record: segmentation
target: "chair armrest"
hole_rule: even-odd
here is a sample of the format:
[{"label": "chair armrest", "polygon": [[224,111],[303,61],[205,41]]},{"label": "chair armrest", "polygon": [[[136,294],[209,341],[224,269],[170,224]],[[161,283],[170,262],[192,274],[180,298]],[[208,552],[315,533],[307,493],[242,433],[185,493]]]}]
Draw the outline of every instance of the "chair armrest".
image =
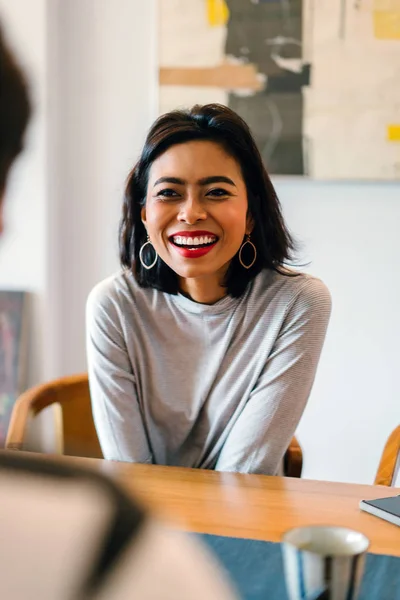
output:
[{"label": "chair armrest", "polygon": [[375,479],[374,484],[377,485],[392,486],[394,483],[395,472],[398,465],[400,450],[400,424],[391,434],[386,442]]},{"label": "chair armrest", "polygon": [[5,448],[9,450],[22,450],[24,445],[26,432],[30,416],[36,412],[35,400],[42,386],[37,386],[28,390],[19,396],[14,405],[11,416],[6,438]]},{"label": "chair armrest", "polygon": [[301,477],[303,460],[302,450],[296,438],[293,437],[289,446],[284,456],[284,475],[288,477],[294,477],[299,478]]}]

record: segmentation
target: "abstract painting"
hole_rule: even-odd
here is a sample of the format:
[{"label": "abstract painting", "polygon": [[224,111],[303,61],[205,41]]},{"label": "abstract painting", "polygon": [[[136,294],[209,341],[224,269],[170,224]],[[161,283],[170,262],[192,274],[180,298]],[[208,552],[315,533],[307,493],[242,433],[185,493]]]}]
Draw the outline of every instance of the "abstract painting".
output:
[{"label": "abstract painting", "polygon": [[26,382],[27,333],[27,322],[28,318],[27,311],[28,293],[20,291],[0,291],[0,448],[4,447],[10,416],[16,399],[25,388]]},{"label": "abstract painting", "polygon": [[158,0],[159,83],[159,112],[163,113],[174,108],[200,103],[217,102],[230,106],[249,123],[269,173],[281,175],[303,175],[319,179],[400,179],[400,0]]}]

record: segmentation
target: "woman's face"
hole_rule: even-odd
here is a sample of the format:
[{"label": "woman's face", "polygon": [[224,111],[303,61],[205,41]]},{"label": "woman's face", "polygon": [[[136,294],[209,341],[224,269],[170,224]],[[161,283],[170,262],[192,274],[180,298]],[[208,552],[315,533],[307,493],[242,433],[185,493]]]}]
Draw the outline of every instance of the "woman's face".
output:
[{"label": "woman's face", "polygon": [[150,169],[145,208],[142,209],[142,219],[154,248],[163,261],[182,278],[203,278],[209,276],[220,275],[222,280],[231,260],[238,251],[246,234],[251,232],[251,221],[248,217],[248,204],[247,193],[240,166],[219,144],[208,141],[192,141],[172,146],[155,160]]}]

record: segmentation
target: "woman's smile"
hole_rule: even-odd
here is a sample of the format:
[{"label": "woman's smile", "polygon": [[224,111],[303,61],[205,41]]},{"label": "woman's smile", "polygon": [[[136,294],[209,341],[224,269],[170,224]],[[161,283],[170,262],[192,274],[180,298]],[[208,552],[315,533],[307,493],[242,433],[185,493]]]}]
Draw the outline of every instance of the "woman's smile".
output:
[{"label": "woman's smile", "polygon": [[218,236],[217,236],[211,232],[202,230],[197,230],[193,231],[180,231],[168,237],[170,243],[175,250],[182,256],[189,259],[200,258],[208,254],[215,247],[218,242]]}]

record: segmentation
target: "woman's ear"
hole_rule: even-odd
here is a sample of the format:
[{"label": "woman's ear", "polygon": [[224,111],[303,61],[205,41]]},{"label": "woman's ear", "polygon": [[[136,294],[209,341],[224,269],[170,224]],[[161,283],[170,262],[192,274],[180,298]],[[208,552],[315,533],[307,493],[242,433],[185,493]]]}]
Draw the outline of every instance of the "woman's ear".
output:
[{"label": "woman's ear", "polygon": [[254,220],[252,216],[248,213],[246,221],[246,235],[250,235],[252,232],[254,228]]},{"label": "woman's ear", "polygon": [[147,229],[146,224],[146,206],[143,206],[141,210],[141,216],[142,224],[143,222],[145,228]]}]

